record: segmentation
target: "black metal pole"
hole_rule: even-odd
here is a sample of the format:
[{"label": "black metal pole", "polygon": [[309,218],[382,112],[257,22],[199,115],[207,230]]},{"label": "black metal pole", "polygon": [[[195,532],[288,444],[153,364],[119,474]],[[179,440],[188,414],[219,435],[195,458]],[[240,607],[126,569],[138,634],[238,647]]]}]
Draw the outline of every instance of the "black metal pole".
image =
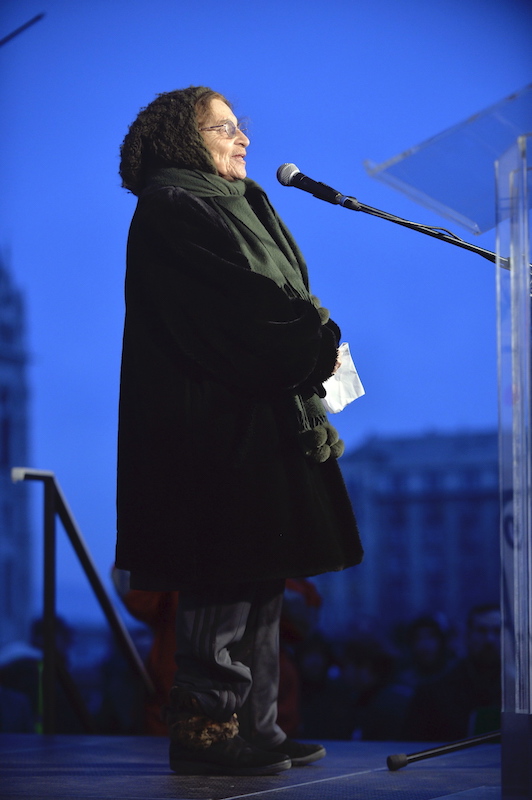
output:
[{"label": "black metal pole", "polygon": [[43,733],[50,734],[55,732],[56,713],[55,702],[56,665],[55,628],[56,602],[56,573],[55,486],[53,478],[45,478],[44,483],[44,569],[43,636],[42,711],[42,725]]},{"label": "black metal pole", "polygon": [[34,24],[39,21],[45,16],[44,13],[40,13],[22,25],[0,40],[0,46],[2,46]]},{"label": "black metal pole", "polygon": [[139,676],[148,694],[154,694],[155,690],[153,683],[138,653],[124,624],[118,615],[104,587],[79,529],[78,529],[59,484],[55,482],[56,511],[88,580],[114,634],[118,643],[132,667]]},{"label": "black metal pole", "polygon": [[[417,231],[467,250],[474,252],[480,255],[493,263],[497,263],[497,255],[492,251],[487,250],[464,240],[455,234],[446,229],[426,225],[401,218],[384,211],[359,202],[356,198],[348,196],[344,196],[340,204],[344,207],[356,211],[360,211]],[[510,264],[509,259],[503,258],[499,258],[499,265],[506,269],[510,269]]]},{"label": "black metal pole", "polygon": [[493,742],[500,738],[500,731],[493,732],[462,740],[411,754],[398,754],[387,756],[387,766],[390,771],[395,771],[405,766],[409,763],[456,751],[484,743]]}]

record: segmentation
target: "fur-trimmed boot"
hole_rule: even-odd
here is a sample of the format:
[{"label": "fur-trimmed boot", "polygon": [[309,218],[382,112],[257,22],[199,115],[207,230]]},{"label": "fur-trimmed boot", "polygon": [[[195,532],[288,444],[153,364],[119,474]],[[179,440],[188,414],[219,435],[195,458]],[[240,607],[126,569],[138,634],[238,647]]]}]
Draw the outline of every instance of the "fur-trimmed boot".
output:
[{"label": "fur-trimmed boot", "polygon": [[288,755],[263,751],[249,744],[238,735],[238,722],[235,713],[228,721],[220,722],[206,716],[195,698],[185,690],[175,686],[170,690],[170,703],[162,712],[170,730],[170,767],[175,773],[183,775],[266,775],[275,774],[291,767],[291,761]]}]

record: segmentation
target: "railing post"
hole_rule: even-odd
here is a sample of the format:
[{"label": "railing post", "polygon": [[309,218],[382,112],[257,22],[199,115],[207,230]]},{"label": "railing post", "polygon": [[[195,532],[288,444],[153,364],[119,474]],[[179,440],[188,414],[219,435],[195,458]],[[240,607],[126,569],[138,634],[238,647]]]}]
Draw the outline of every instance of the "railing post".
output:
[{"label": "railing post", "polygon": [[85,728],[92,732],[87,712],[62,663],[58,659],[55,637],[56,623],[56,542],[55,523],[58,516],[69,538],[83,570],[112,630],[135,672],[141,679],[145,689],[152,696],[155,692],[154,685],[126,628],[107,593],[53,472],[23,467],[12,467],[11,474],[13,482],[28,480],[42,481],[44,486],[44,599],[43,622],[43,667],[39,688],[39,709],[42,714],[42,733],[55,734],[56,724],[56,686],[60,679]]},{"label": "railing post", "polygon": [[54,479],[47,476],[44,480],[44,572],[43,649],[42,696],[43,700],[42,717],[42,728],[44,734],[55,734],[56,720],[56,704],[55,700],[57,671],[56,666],[55,626],[56,610],[56,541],[55,518],[56,512]]}]

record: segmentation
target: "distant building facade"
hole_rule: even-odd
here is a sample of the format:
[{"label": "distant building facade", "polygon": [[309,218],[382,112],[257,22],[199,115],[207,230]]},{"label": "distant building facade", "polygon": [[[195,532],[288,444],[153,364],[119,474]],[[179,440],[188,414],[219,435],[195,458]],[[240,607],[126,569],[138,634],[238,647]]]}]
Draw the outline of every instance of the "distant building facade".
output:
[{"label": "distant building facade", "polygon": [[26,639],[31,609],[31,544],[28,487],[23,484],[13,485],[9,472],[13,466],[28,466],[28,394],[26,341],[24,304],[22,294],[14,285],[8,267],[0,259],[0,646],[7,642]]},{"label": "distant building facade", "polygon": [[373,436],[355,450],[345,454],[339,463],[357,516],[365,550],[364,562],[358,567],[316,580],[331,609],[329,620],[324,607],[323,628],[341,635],[363,620],[388,629],[395,624],[425,613],[444,613],[451,622],[461,623],[470,607],[478,603],[498,602],[500,589],[498,442],[497,431],[382,438]]}]

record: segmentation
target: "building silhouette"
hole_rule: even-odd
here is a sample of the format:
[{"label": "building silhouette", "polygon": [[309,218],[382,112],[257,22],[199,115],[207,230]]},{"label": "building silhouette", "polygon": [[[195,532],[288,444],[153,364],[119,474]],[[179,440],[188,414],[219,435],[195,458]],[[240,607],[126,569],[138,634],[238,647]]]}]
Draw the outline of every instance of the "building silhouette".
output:
[{"label": "building silhouette", "polygon": [[22,293],[14,286],[10,272],[4,260],[0,259],[0,610],[0,645],[16,640],[26,640],[28,635],[28,625],[31,613],[31,547],[28,485],[12,483],[10,473],[12,466],[28,466],[28,397],[25,313]]},{"label": "building silhouette", "polygon": [[361,565],[345,572],[318,578],[317,583],[325,598],[323,628],[333,635],[345,635],[364,624],[387,630],[420,614],[444,614],[450,621],[459,624],[464,620],[468,609],[478,603],[499,601],[499,534],[498,436],[496,430],[484,432],[439,433],[402,437],[371,437],[355,450],[345,454],[339,463],[357,516],[365,550],[365,558]]}]

